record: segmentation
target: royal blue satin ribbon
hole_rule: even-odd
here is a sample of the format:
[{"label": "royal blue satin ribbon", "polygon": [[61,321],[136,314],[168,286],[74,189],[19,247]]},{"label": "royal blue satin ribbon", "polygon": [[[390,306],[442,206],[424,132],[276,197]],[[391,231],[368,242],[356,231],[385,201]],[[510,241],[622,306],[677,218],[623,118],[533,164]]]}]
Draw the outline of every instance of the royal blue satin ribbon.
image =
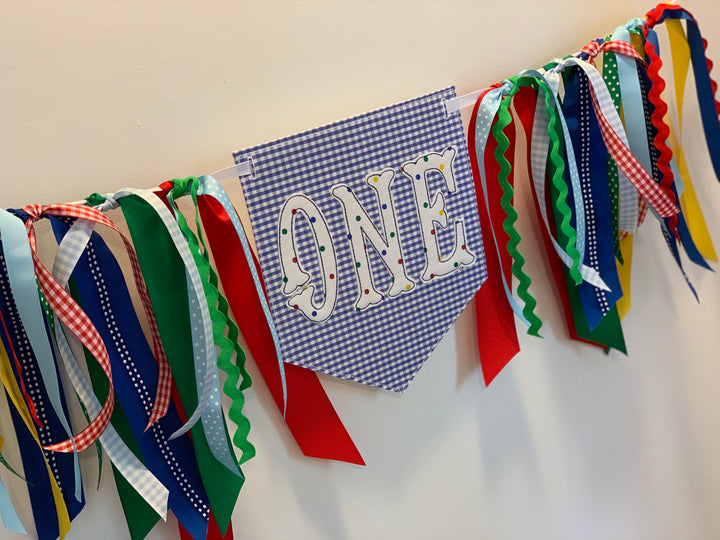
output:
[{"label": "royal blue satin ribbon", "polygon": [[[189,437],[183,436],[170,440],[170,435],[183,425],[174,406],[170,406],[166,415],[145,432],[145,428],[151,415],[158,377],[158,367],[138,320],[121,270],[114,256],[100,236],[93,232],[84,253],[79,259],[72,275],[84,310],[95,325],[108,350],[116,393],[147,467],[169,490],[168,505],[185,529],[196,539],[204,538],[207,528],[209,507]],[[60,242],[69,229],[71,219],[50,217],[56,241]]]},{"label": "royal blue satin ribbon", "polygon": [[[681,9],[665,9],[662,16],[658,21],[658,24],[666,19],[678,19],[686,21],[686,32],[688,45],[690,50],[696,87],[696,93],[708,148],[716,177],[720,180],[720,125],[718,121],[718,113],[715,108],[715,100],[705,55],[705,51],[699,27],[690,14]],[[678,104],[679,108],[683,104]]]}]

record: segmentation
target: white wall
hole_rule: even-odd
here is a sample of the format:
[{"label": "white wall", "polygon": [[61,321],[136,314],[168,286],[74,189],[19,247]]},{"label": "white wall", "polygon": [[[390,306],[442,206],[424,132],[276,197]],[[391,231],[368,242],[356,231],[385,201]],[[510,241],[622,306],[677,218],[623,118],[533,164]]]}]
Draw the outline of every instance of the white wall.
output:
[{"label": "white wall", "polygon": [[[303,458],[289,436],[256,370],[247,405],[258,456],[244,467],[247,479],[235,512],[236,538],[273,538],[704,539],[720,537],[720,402],[716,389],[720,368],[720,276],[690,270],[703,302],[697,305],[663,245],[656,224],[647,222],[636,239],[632,310],[624,323],[630,358],[569,342],[531,223],[524,223],[523,239],[546,339],[521,337],[522,351],[489,388],[484,390],[474,347],[472,309],[465,312],[402,397],[323,376],[324,385],[369,465],[364,468]],[[553,0],[507,2],[410,0],[399,2],[182,2],[43,2],[0,2],[0,154],[4,176],[1,206],[67,201],[129,185],[148,188],[174,176],[200,175],[231,164],[231,151],[454,84],[462,94],[572,51],[653,6],[646,0],[608,0],[603,3]],[[88,506],[75,522],[68,540],[127,538],[111,475],[106,474],[99,494],[94,491],[94,459],[84,457]],[[720,191],[696,132],[688,134],[686,150],[712,233],[720,246]],[[687,0],[710,43],[709,56],[720,59],[719,12],[713,0]],[[177,538],[173,519],[153,530],[152,539]],[[21,514],[28,524],[29,506],[16,489]],[[236,182],[224,182],[235,200],[240,201]],[[699,127],[698,119],[688,113],[688,132]],[[0,528],[0,539],[23,538]]]}]

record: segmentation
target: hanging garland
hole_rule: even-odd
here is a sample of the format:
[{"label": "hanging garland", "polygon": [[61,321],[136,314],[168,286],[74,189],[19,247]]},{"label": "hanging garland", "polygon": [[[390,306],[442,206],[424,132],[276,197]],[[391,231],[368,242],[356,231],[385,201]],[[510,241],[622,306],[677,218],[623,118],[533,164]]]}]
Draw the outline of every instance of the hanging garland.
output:
[{"label": "hanging garland", "polygon": [[[693,264],[708,269],[717,258],[680,145],[685,82],[691,64],[704,132],[715,174],[720,181],[720,107],[704,40],[694,17],[681,6],[662,4],[573,55],[522,72],[481,92],[474,106],[466,141],[458,113],[445,108],[456,97],[452,88],[233,154],[251,172],[241,178],[258,249],[257,258],[228,195],[213,177],[176,179],[153,190],[123,189],[107,195],[92,194],[83,204],[28,205],[18,210],[0,210],[0,378],[9,400],[14,432],[0,435],[0,462],[27,488],[39,540],[64,538],[85,502],[77,453],[92,447],[108,456],[131,539],[142,540],[170,509],[178,518],[181,539],[233,538],[231,517],[245,478],[240,466],[256,454],[244,405],[250,381],[241,334],[292,436],[305,456],[365,465],[360,454],[320,384],[316,371],[401,393],[461,311],[474,297],[480,362],[488,385],[519,350],[515,318],[537,337],[542,328],[517,228],[517,167],[525,165],[545,251],[571,339],[626,352],[621,320],[629,310],[633,236],[650,212],[691,292],[698,296],[683,267],[681,249]],[[95,228],[99,224],[120,233],[105,212],[120,208],[133,241],[121,236],[133,270],[130,281]],[[668,123],[656,27],[667,26],[678,115],[677,133]],[[34,223],[48,219],[58,247],[51,269],[40,261]],[[6,528],[25,534],[5,486],[0,482],[0,516]],[[89,424],[78,431],[68,420],[68,402],[76,395]],[[1,453],[7,440],[19,446],[24,474]],[[516,162],[515,147],[519,136],[528,141],[524,164]],[[194,215],[186,218],[176,201],[187,196]],[[131,295],[139,296],[143,310],[136,314]],[[231,403],[226,413],[221,406],[222,395]]]}]

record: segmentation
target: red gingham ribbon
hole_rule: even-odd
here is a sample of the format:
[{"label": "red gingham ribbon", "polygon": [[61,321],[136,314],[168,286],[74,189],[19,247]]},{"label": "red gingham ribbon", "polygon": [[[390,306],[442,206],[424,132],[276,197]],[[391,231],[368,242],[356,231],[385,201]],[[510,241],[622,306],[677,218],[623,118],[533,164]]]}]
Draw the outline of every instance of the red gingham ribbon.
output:
[{"label": "red gingham ribbon", "polygon": [[643,67],[647,67],[645,59],[641,57],[630,43],[619,40],[613,40],[609,41],[606,41],[601,44],[595,41],[588,43],[580,52],[588,55],[588,61],[594,65],[594,58],[601,52],[611,52],[634,58],[641,63]]},{"label": "red gingham ribbon", "polygon": [[675,204],[675,199],[671,191],[657,184],[613,129],[604,115],[597,98],[594,87],[590,83],[590,90],[593,106],[607,149],[618,167],[633,184],[640,194],[656,212],[661,217],[669,217],[674,216],[680,211]]},{"label": "red gingham ribbon", "polygon": [[[109,358],[104,343],[91,321],[64,288],[60,286],[38,257],[34,227],[34,223],[44,215],[68,216],[103,224],[120,233],[113,223],[102,213],[92,208],[75,205],[55,204],[47,206],[29,205],[22,209],[31,216],[26,225],[38,281],[51,308],[67,328],[71,330],[98,361],[109,381],[109,391],[106,401],[97,417],[73,439],[78,451],[84,450],[97,440],[109,423],[114,405],[114,393]],[[120,234],[130,257],[133,273],[150,326],[156,358],[160,366],[160,374],[157,394],[148,427],[165,414],[169,405],[171,386],[170,372],[166,357],[159,338],[159,332],[134,251],[125,237]],[[64,452],[73,452],[73,441],[68,440],[45,448],[49,450]]]},{"label": "red gingham ribbon", "polygon": [[119,234],[130,259],[134,279],[148,323],[151,335],[154,355],[159,367],[158,385],[152,412],[147,425],[146,430],[167,413],[171,397],[172,378],[168,361],[162,343],[154,312],[142,275],[135,251],[131,244],[109,218],[95,208],[77,205],[59,204],[44,206],[44,213],[49,215],[74,217],[91,221],[107,226]]}]

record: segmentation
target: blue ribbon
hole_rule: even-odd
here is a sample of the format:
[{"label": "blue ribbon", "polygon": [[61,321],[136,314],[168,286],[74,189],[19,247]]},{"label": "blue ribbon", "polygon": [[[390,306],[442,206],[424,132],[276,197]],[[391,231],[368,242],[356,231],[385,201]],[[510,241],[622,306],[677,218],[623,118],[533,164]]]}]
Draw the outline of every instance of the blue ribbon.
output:
[{"label": "blue ribbon", "polygon": [[0,480],[0,517],[5,527],[13,531],[23,534],[27,534],[27,533],[20,520],[15,510],[5,487],[1,479]]}]

